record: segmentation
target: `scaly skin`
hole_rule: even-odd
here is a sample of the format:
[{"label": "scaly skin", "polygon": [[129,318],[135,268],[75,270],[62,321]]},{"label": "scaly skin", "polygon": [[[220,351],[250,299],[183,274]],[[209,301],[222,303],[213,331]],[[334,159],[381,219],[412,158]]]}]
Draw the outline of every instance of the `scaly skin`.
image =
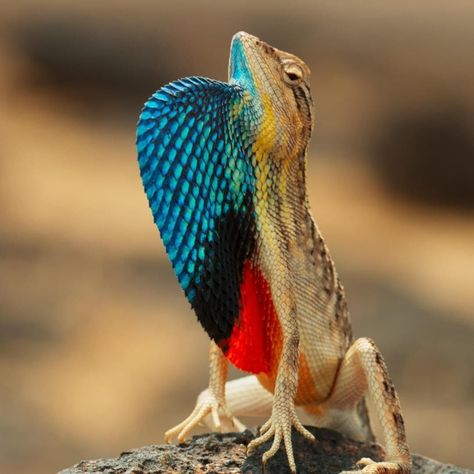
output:
[{"label": "scaly skin", "polygon": [[[382,426],[386,453],[386,462],[359,461],[364,473],[410,472],[411,464],[399,401],[380,353],[372,341],[365,338],[353,340],[344,291],[325,243],[310,214],[305,181],[306,153],[313,126],[309,68],[296,56],[276,49],[246,33],[236,33],[232,42],[228,84],[197,78],[189,78],[164,87],[147,102],[139,121],[137,140],[142,177],[154,216],[179,280],[201,323],[214,341],[211,345],[210,387],[199,396],[195,409],[187,419],[166,433],[166,440],[183,440],[197,423],[205,419],[216,429],[244,428],[235,416],[269,412],[269,420],[262,428],[260,436],[249,444],[250,450],[273,438],[271,449],[262,455],[264,464],[284,443],[291,472],[296,472],[290,432],[294,428],[311,441],[315,440],[299,421],[297,407],[311,416],[315,424],[333,428],[360,440],[373,440],[364,397],[371,398]],[[227,360],[255,375],[226,384]]]}]

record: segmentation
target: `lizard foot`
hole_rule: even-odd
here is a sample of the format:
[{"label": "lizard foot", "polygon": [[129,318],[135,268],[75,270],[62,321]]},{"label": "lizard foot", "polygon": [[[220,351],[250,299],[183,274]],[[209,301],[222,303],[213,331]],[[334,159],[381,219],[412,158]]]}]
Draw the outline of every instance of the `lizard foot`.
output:
[{"label": "lizard foot", "polygon": [[305,429],[299,420],[293,406],[291,411],[274,410],[270,419],[261,427],[260,431],[261,435],[250,442],[247,448],[247,453],[250,454],[259,446],[267,441],[273,436],[273,442],[271,448],[262,455],[262,462],[265,468],[266,463],[278,450],[283,439],[287,455],[289,466],[292,473],[296,473],[296,464],[294,458],[291,436],[291,431],[293,427],[308,440],[315,442],[315,437],[309,431]]},{"label": "lizard foot", "polygon": [[201,393],[197,400],[195,408],[189,416],[182,422],[169,430],[165,432],[164,438],[166,443],[171,443],[173,438],[177,438],[178,442],[183,442],[192,430],[206,418],[210,413],[211,417],[213,430],[220,432],[235,429],[239,431],[243,431],[247,428],[230,412],[224,401],[219,401],[209,389]]},{"label": "lizard foot", "polygon": [[362,458],[355,464],[360,468],[359,470],[343,471],[340,473],[343,474],[364,473],[367,474],[409,474],[411,471],[411,467],[410,463],[401,462],[393,461],[385,461],[379,462],[375,461],[370,458]]}]

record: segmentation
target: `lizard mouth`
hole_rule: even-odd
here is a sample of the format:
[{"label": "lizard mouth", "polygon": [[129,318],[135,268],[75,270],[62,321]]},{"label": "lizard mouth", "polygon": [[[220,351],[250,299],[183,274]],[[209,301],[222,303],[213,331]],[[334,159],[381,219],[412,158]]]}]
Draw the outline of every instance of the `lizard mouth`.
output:
[{"label": "lizard mouth", "polygon": [[[242,31],[235,34],[232,39],[231,44],[229,67],[229,78],[236,78],[248,76],[248,63],[247,54],[251,46],[255,45],[258,40],[256,37]],[[250,80],[250,77],[246,78]]]},{"label": "lizard mouth", "polygon": [[240,31],[235,34],[232,39],[232,43],[237,42],[241,42],[252,41],[254,42],[259,41],[259,38],[248,33],[243,31]]},{"label": "lizard mouth", "polygon": [[271,54],[275,53],[276,49],[267,43],[263,41],[259,38],[243,31],[240,31],[233,36],[231,43],[231,59],[232,57],[232,53],[240,48],[245,52],[255,50],[255,46],[259,47],[264,50],[267,54]]},{"label": "lizard mouth", "polygon": [[246,85],[252,92],[256,92],[256,80],[272,75],[268,62],[267,57],[271,56],[276,57],[277,50],[257,37],[242,31],[235,34],[232,39],[229,67],[229,79],[236,80]]},{"label": "lizard mouth", "polygon": [[250,44],[260,46],[268,52],[273,52],[276,50],[272,46],[255,36],[243,31],[240,31],[233,36],[232,41],[232,45],[235,43],[240,43],[244,45],[248,45]]}]

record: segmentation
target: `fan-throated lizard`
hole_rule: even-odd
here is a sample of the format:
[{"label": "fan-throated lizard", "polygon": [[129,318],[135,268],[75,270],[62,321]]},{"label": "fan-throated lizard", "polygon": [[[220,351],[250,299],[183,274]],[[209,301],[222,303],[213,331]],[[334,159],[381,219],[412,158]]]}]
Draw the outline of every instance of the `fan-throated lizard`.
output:
[{"label": "fan-throated lizard", "polygon": [[[306,154],[313,127],[313,103],[310,90],[310,71],[306,64],[294,55],[281,51],[246,33],[240,32],[232,38],[228,83],[200,77],[188,77],[168,84],[153,94],[142,109],[137,128],[137,146],[141,176],[152,212],[178,280],[198,319],[211,338],[209,388],[202,392],[191,415],[164,435],[168,441],[176,436],[181,442],[196,425],[207,417],[215,429],[245,428],[236,416],[268,413],[270,419],[261,427],[261,435],[249,444],[250,451],[272,438],[273,445],[263,456],[264,464],[284,444],[291,472],[296,472],[291,436],[293,427],[311,442],[315,439],[301,424],[295,407],[310,413],[315,425],[333,428],[355,439],[373,440],[365,399],[370,396],[382,428],[386,455],[384,463],[365,458],[357,464],[365,473],[410,472],[411,463],[399,400],[382,357],[374,342],[367,338],[353,339],[345,295],[326,245],[310,213],[305,180]],[[228,361],[252,375],[226,383]]]}]

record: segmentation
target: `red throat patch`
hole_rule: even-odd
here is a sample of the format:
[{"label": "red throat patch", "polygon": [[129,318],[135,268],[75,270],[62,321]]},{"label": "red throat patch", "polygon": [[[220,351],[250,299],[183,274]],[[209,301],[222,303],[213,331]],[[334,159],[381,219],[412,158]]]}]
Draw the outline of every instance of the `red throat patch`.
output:
[{"label": "red throat patch", "polygon": [[270,286],[259,269],[248,261],[244,263],[243,277],[241,287],[241,307],[239,316],[236,320],[230,338],[219,345],[226,348],[225,355],[237,368],[254,374],[271,371],[273,356],[272,344],[275,344],[274,338],[280,336],[280,328],[271,296]]}]

